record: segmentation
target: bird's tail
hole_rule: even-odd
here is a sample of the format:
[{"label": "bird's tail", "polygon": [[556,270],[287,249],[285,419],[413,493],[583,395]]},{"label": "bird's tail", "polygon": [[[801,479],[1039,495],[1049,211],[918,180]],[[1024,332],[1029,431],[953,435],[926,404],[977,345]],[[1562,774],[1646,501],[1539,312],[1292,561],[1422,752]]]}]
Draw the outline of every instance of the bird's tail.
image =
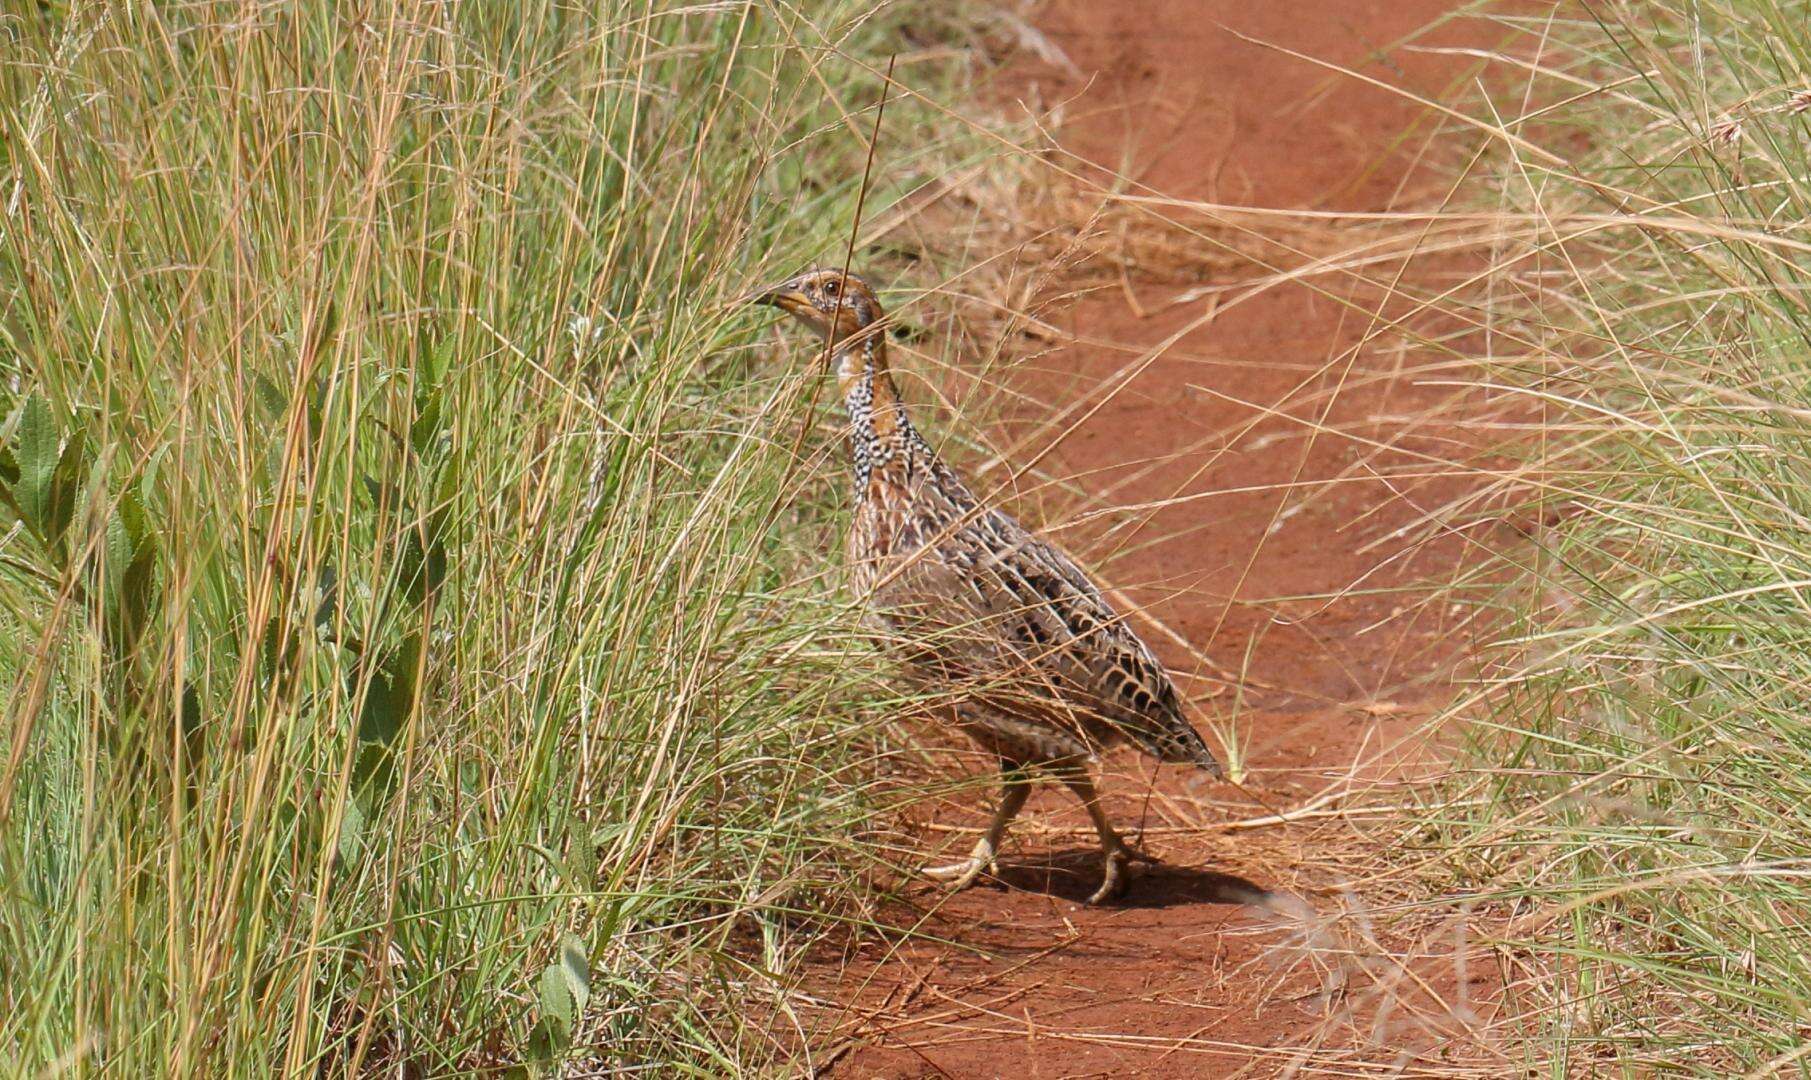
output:
[{"label": "bird's tail", "polygon": [[1195,765],[1217,778],[1224,776],[1224,768],[1199,732],[1181,716],[1176,716],[1172,721],[1139,741],[1144,742],[1146,751],[1163,762]]},{"label": "bird's tail", "polygon": [[1191,728],[1190,733],[1193,737],[1182,756],[1166,759],[1181,763],[1192,764],[1216,778],[1224,777],[1224,768],[1202,737]]}]

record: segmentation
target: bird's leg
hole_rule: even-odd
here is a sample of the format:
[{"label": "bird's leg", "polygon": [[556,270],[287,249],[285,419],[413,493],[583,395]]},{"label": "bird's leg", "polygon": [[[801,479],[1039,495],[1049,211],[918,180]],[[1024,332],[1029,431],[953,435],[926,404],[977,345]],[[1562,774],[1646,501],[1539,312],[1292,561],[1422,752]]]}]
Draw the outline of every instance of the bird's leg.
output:
[{"label": "bird's leg", "polygon": [[1088,898],[1087,903],[1094,905],[1119,896],[1127,884],[1129,867],[1134,863],[1151,862],[1150,857],[1131,848],[1115,831],[1101,803],[1085,763],[1071,763],[1060,770],[1061,779],[1083,803],[1099,835],[1103,858],[1103,880],[1098,889]]},{"label": "bird's leg", "polygon": [[990,824],[966,860],[951,865],[924,868],[921,872],[928,877],[949,882],[951,891],[958,891],[971,885],[980,874],[993,869],[1000,842],[1008,825],[1022,808],[1030,792],[1029,778],[1021,770],[1009,766],[1002,769],[1004,785],[1001,798]]}]

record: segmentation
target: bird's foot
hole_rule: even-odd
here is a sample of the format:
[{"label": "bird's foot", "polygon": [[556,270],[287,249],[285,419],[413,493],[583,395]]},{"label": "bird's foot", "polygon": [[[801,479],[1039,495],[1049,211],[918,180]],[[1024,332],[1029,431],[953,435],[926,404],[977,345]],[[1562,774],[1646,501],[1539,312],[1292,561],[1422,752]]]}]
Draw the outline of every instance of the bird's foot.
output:
[{"label": "bird's foot", "polygon": [[1143,852],[1130,848],[1122,843],[1106,848],[1103,854],[1103,879],[1101,885],[1086,901],[1088,905],[1097,905],[1121,897],[1132,879],[1142,874],[1147,866],[1156,862],[1155,858]]},{"label": "bird's foot", "polygon": [[992,845],[983,840],[976,847],[968,859],[948,865],[923,867],[920,873],[931,879],[946,882],[950,892],[962,891],[974,883],[981,874],[995,872],[996,854]]},{"label": "bird's foot", "polygon": [[1121,846],[1127,859],[1133,864],[1140,867],[1145,867],[1159,864],[1161,859],[1149,853],[1140,846],[1136,846],[1121,840]]}]

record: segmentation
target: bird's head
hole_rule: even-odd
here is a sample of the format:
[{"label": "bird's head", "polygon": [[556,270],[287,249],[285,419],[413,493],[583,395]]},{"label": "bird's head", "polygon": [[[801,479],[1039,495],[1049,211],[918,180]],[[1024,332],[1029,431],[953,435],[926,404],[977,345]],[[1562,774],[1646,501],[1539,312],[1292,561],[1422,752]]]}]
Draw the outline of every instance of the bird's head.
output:
[{"label": "bird's head", "polygon": [[859,277],[836,269],[812,269],[773,286],[755,291],[744,298],[744,302],[776,307],[798,319],[832,344],[838,344],[877,324],[884,314],[871,286]]}]

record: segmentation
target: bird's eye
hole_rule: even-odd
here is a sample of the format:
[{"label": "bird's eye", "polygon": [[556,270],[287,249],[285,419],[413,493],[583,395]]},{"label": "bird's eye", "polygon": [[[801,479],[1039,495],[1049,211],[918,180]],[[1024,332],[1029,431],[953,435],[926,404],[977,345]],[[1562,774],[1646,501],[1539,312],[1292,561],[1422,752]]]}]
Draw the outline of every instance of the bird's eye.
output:
[{"label": "bird's eye", "polygon": [[822,290],[826,295],[834,297],[838,294],[840,286],[838,282],[834,280],[830,280],[823,283]]}]

